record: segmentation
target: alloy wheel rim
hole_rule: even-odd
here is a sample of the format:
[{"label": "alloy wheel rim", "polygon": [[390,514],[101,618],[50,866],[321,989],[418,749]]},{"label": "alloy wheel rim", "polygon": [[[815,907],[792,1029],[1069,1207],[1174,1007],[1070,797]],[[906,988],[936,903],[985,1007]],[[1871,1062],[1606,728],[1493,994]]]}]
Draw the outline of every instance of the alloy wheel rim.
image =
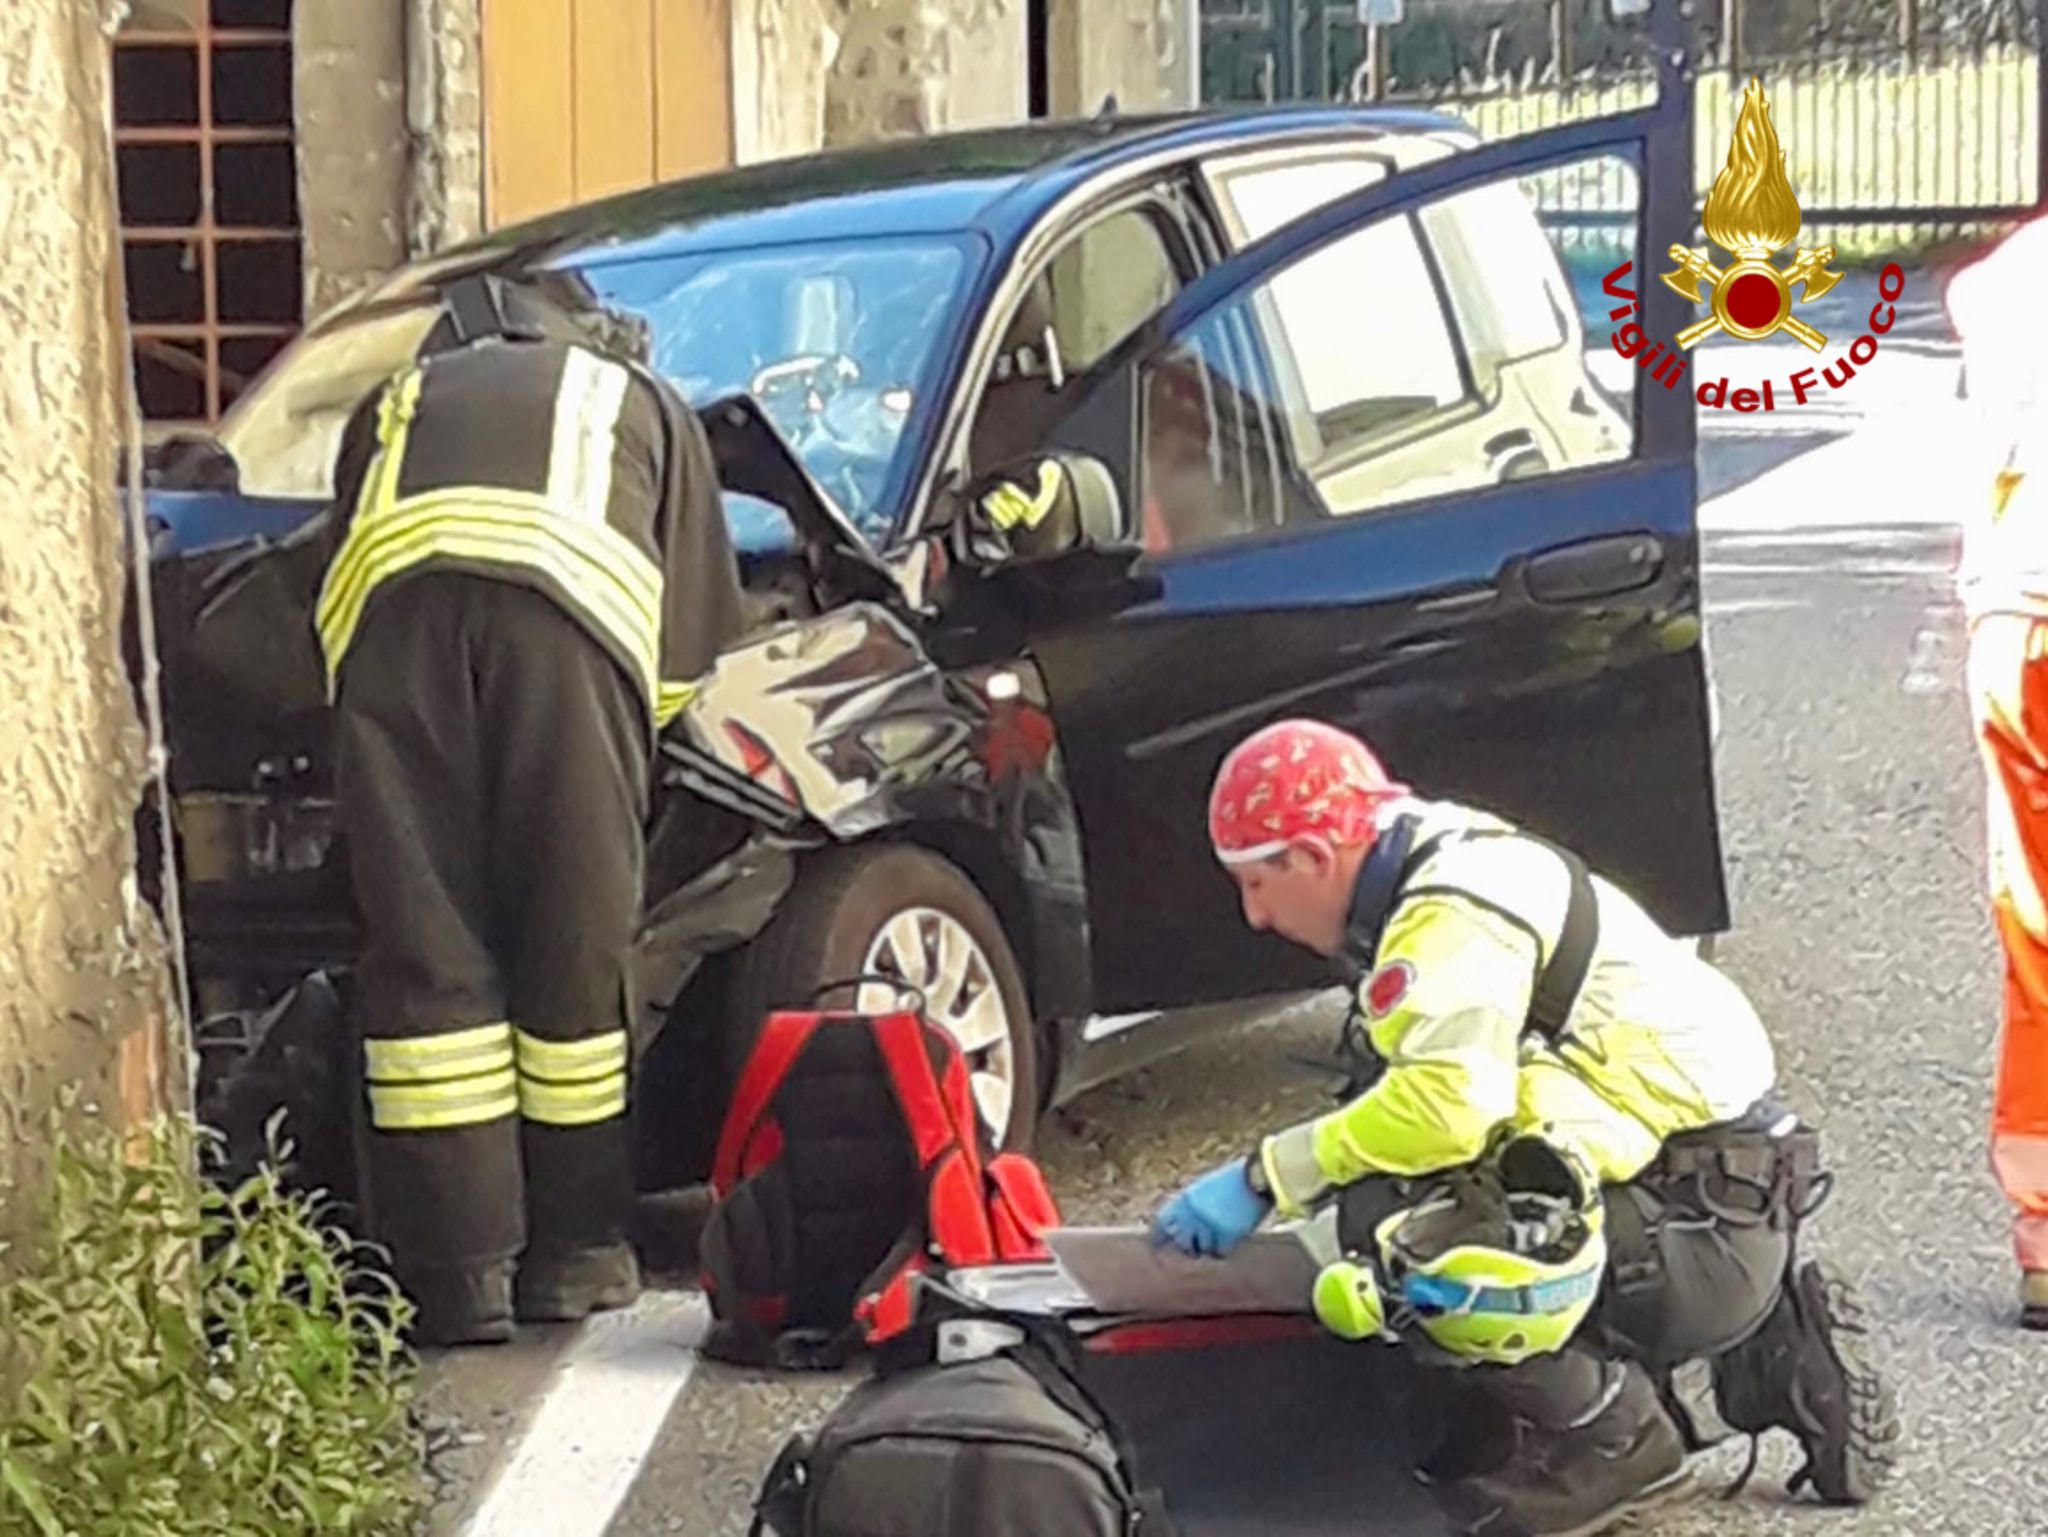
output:
[{"label": "alloy wheel rim", "polygon": [[[978,1112],[998,1146],[1003,1142],[1017,1091],[1015,1058],[1007,1010],[993,966],[981,945],[956,917],[928,906],[901,909],[879,929],[868,948],[862,970],[895,978],[923,993],[928,1018],[954,1039],[964,1058]],[[884,983],[861,983],[856,1008],[876,1013],[897,1006],[899,999]]]}]

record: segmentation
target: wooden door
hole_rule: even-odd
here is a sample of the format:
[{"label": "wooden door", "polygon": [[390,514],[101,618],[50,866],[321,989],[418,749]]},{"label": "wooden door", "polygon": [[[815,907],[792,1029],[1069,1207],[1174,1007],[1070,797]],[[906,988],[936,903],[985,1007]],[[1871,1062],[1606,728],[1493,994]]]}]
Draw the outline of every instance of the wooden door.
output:
[{"label": "wooden door", "polygon": [[730,0],[483,0],[483,53],[487,224],[494,228],[623,191],[732,164]]}]

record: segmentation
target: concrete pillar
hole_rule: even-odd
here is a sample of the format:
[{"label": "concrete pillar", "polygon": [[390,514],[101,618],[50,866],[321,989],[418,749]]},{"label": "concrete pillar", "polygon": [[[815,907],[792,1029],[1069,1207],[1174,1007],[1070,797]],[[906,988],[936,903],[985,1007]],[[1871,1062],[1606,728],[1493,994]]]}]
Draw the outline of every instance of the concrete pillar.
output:
[{"label": "concrete pillar", "polygon": [[1027,109],[1026,22],[1023,0],[733,0],[735,159],[746,163],[846,145],[1019,121]]},{"label": "concrete pillar", "polygon": [[483,140],[481,0],[401,0],[406,17],[405,104],[412,152],[407,204],[408,255],[424,256],[476,237],[483,232],[484,145]]},{"label": "concrete pillar", "polygon": [[398,5],[363,4],[363,0],[299,0],[293,9],[293,60],[298,186],[303,242],[305,312],[311,320],[406,258],[405,217],[408,170],[404,84],[404,17]]},{"label": "concrete pillar", "polygon": [[1097,112],[1106,97],[1114,94],[1119,112],[1139,113],[1190,108],[1199,104],[1199,0],[1048,0],[1048,110],[1052,117],[1087,117]]}]

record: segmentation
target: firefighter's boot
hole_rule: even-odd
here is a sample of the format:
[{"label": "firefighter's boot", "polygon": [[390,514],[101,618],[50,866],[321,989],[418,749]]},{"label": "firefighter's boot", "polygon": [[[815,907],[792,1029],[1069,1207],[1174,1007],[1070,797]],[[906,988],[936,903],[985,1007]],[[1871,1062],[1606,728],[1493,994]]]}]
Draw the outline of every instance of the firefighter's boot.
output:
[{"label": "firefighter's boot", "polygon": [[475,1269],[419,1268],[401,1279],[401,1286],[414,1304],[414,1317],[407,1332],[413,1343],[424,1348],[503,1343],[512,1339],[515,1333],[512,1263],[507,1261]]},{"label": "firefighter's boot", "polygon": [[1591,1415],[1563,1430],[1525,1426],[1522,1447],[1502,1470],[1444,1488],[1439,1498],[1456,1531],[1486,1537],[1595,1537],[1629,1516],[1667,1504],[1690,1491],[1684,1444],[1648,1377],[1636,1365],[1616,1362],[1608,1366],[1609,1384]]},{"label": "firefighter's boot", "polygon": [[1757,1437],[1771,1427],[1783,1428],[1799,1439],[1806,1461],[1789,1482],[1792,1493],[1810,1483],[1821,1501],[1854,1506],[1868,1501],[1892,1472],[1900,1430],[1895,1395],[1870,1360],[1864,1310],[1850,1285],[1816,1260],[1794,1267],[1772,1312],[1754,1336],[1713,1363],[1720,1416],[1733,1428]]},{"label": "firefighter's boot", "polygon": [[621,1242],[558,1253],[529,1251],[520,1266],[516,1284],[517,1317],[528,1322],[577,1322],[592,1313],[627,1307],[639,1296],[642,1282],[636,1257],[629,1243]]},{"label": "firefighter's boot", "polygon": [[2020,1292],[2020,1325],[2024,1329],[2048,1331],[2048,1270],[2027,1270],[2022,1273]]}]

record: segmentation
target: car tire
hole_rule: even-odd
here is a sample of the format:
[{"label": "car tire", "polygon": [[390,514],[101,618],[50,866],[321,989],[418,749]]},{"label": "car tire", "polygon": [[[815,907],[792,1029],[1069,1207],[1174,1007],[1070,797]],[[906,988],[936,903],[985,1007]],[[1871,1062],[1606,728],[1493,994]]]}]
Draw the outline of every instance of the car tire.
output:
[{"label": "car tire", "polygon": [[[935,986],[927,998],[931,1018],[963,1039],[956,1025],[966,1020],[981,1037],[994,996],[1002,1011],[999,1038],[964,1044],[983,1116],[998,1147],[1028,1152],[1041,1103],[1039,1038],[1018,964],[997,915],[959,867],[922,847],[899,845],[833,850],[808,861],[774,920],[737,955],[728,1005],[727,1082],[734,1082],[767,1014],[780,1007],[809,1008],[819,986],[865,973],[896,975],[917,984],[932,979],[934,950],[940,965],[959,964],[963,942],[969,944],[958,988]],[[855,995],[850,988],[824,1000],[829,1007],[845,1008]],[[865,996],[864,1006],[880,1006],[880,998]]]}]

